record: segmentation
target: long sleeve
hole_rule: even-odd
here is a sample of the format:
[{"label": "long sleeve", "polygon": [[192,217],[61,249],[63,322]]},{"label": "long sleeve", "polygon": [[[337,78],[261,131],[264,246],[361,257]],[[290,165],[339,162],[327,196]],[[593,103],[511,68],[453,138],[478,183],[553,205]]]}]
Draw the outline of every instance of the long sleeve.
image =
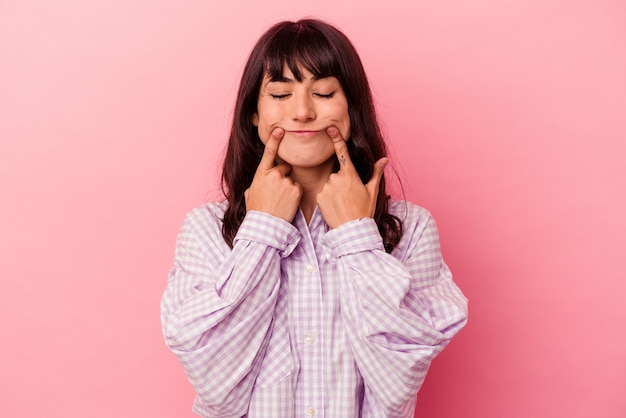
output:
[{"label": "long sleeve", "polygon": [[182,364],[197,394],[194,411],[204,417],[240,417],[246,414],[251,394],[271,335],[281,279],[280,263],[297,245],[300,235],[292,225],[270,215],[257,212],[249,212],[241,225],[231,250],[224,242],[221,233],[222,205],[206,205],[189,213],[177,238],[174,265],[170,272],[167,287],[161,302],[161,320],[166,343]]},{"label": "long sleeve", "polygon": [[423,382],[430,363],[464,325],[467,318],[467,300],[454,283],[449,270],[441,257],[437,228],[430,214],[422,208],[406,204],[403,239],[391,255],[384,251],[381,238],[374,221],[367,219],[350,222],[328,232],[324,238],[324,249],[331,263],[336,263],[339,271],[341,311],[349,343],[359,370],[363,377],[365,389],[362,412],[364,417],[413,417],[415,396]]}]

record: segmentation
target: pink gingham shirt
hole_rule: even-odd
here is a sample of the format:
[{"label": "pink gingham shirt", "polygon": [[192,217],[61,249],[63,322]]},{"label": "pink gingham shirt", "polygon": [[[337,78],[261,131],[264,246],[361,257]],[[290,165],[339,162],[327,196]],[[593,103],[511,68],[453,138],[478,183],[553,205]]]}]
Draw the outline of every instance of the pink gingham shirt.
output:
[{"label": "pink gingham shirt", "polygon": [[352,221],[330,231],[318,209],[308,225],[299,211],[292,224],[263,212],[248,212],[237,234],[232,251],[221,236],[221,222],[226,203],[207,204],[189,212],[178,236],[174,263],[162,301],[162,324],[166,343],[181,362],[197,394],[193,410],[202,417],[266,417],[270,418],[313,417],[341,418],[356,417],[413,417],[417,392],[422,384],[431,361],[463,326],[467,317],[467,301],[455,284],[441,256],[437,228],[429,212],[410,203],[391,201],[389,211],[403,219],[404,231],[401,241],[391,254],[386,253],[375,222],[369,218]]}]

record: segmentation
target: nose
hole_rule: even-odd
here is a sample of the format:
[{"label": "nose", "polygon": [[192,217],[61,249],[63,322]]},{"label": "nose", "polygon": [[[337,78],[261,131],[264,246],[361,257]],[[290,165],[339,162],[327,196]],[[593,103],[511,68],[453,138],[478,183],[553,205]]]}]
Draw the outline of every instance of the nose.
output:
[{"label": "nose", "polygon": [[293,107],[293,119],[302,122],[307,121],[314,120],[316,116],[315,108],[314,107],[314,103],[311,96],[307,94],[298,94],[294,96]]}]

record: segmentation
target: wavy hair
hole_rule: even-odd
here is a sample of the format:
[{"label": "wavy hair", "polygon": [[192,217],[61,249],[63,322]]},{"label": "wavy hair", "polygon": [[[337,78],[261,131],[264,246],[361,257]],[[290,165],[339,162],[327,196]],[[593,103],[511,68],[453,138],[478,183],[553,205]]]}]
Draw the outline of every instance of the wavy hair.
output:
[{"label": "wavy hair", "polygon": [[[290,69],[297,81],[302,81],[302,67],[318,78],[335,76],[340,83],[347,99],[351,130],[351,135],[347,144],[350,156],[361,179],[365,184],[372,177],[374,163],[386,155],[386,146],[377,118],[368,81],[361,61],[354,47],[346,36],[336,28],[319,20],[305,19],[294,22],[288,21],[277,23],[262,35],[252,50],[243,72],[236,101],[231,130],[222,169],[222,190],[229,204],[223,218],[222,234],[227,244],[232,247],[235,236],[245,216],[246,211],[244,193],[251,183],[264,150],[264,146],[252,121],[255,111],[263,77],[267,73],[271,79],[280,79],[285,65]],[[402,224],[399,218],[388,212],[389,196],[386,191],[384,175],[380,182],[374,218],[383,239],[385,250],[390,253],[400,240],[402,233]]]}]

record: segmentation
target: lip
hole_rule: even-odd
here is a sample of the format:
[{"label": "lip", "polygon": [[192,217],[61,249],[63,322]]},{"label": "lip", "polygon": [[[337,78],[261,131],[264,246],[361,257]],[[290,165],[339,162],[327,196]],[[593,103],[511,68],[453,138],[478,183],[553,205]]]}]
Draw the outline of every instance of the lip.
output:
[{"label": "lip", "polygon": [[299,137],[304,138],[309,138],[317,135],[322,131],[320,130],[289,130],[287,132]]}]

